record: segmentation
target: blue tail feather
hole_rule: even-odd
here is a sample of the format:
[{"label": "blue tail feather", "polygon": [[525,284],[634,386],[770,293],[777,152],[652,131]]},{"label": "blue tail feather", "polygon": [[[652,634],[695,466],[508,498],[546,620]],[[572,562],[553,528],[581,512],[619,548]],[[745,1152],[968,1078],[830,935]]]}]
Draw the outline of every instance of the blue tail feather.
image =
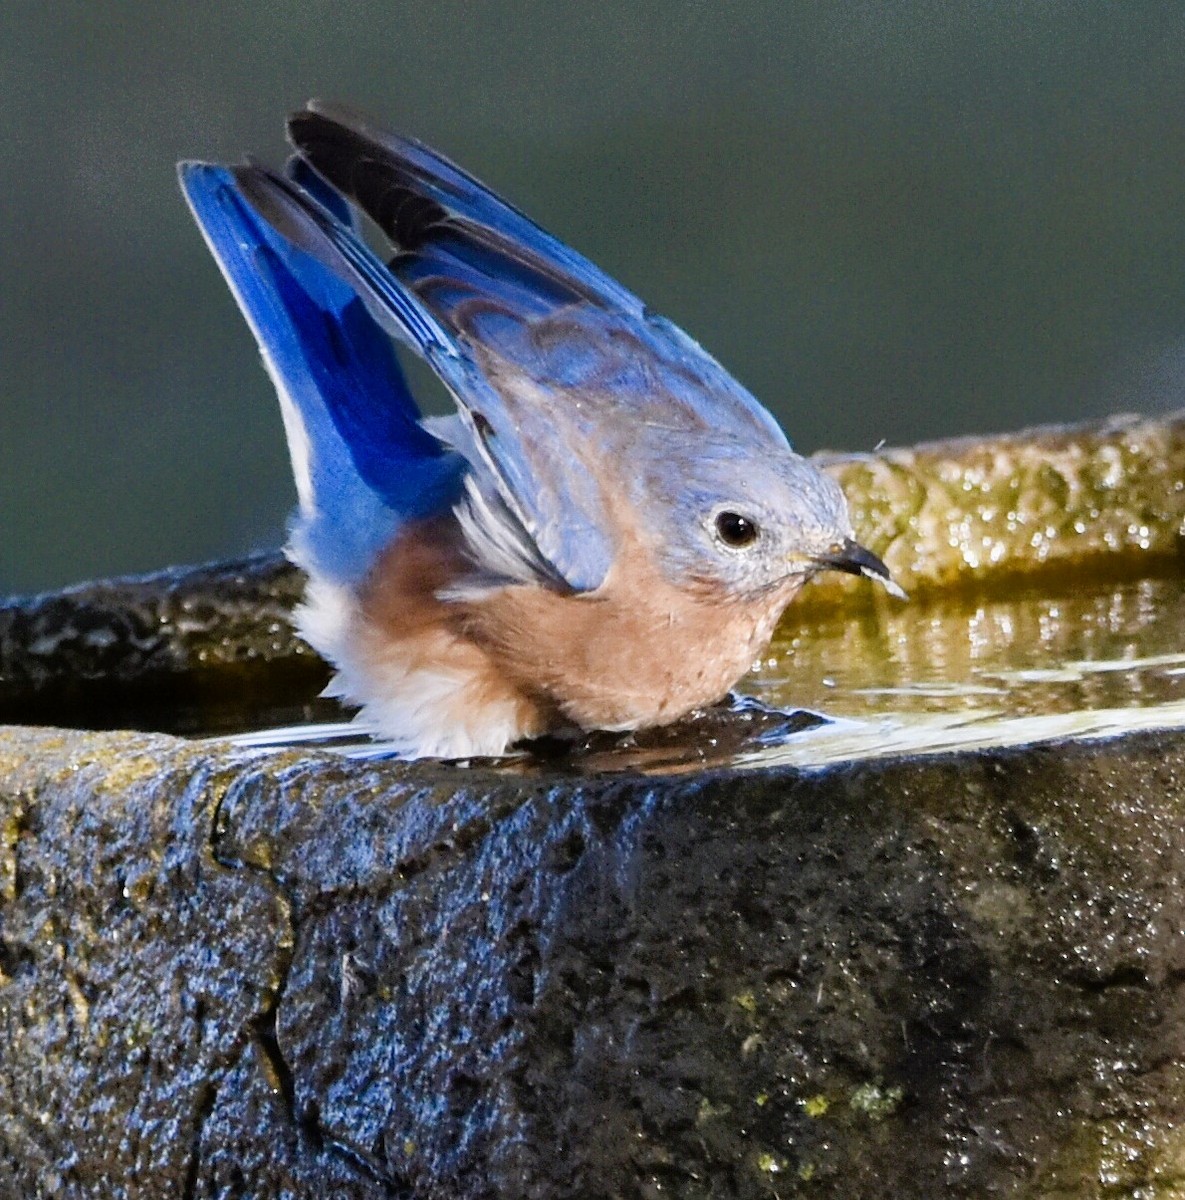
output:
[{"label": "blue tail feather", "polygon": [[370,569],[377,555],[404,522],[451,505],[458,495],[461,461],[420,425],[420,414],[403,377],[389,339],[349,283],[280,234],[246,201],[235,170],[190,162],[179,168],[183,189],[208,243],[250,323],[280,396],[300,501],[292,532],[294,556],[307,568],[342,582],[356,581]]}]

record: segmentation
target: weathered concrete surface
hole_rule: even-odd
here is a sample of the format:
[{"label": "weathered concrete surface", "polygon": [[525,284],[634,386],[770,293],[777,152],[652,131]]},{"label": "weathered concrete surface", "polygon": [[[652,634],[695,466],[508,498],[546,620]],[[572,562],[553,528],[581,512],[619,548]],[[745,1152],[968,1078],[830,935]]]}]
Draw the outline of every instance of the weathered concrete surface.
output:
[{"label": "weathered concrete surface", "polygon": [[304,577],[275,553],[234,562],[167,570],[144,576],[92,583],[0,605],[0,722],[52,724],[94,728],[134,727],[185,732],[234,728],[251,709],[270,712],[274,721],[308,719],[317,712],[315,697],[330,676],[326,665],[292,630],[291,613],[303,591]]},{"label": "weathered concrete surface", "polygon": [[314,753],[235,758],[223,747],[154,736],[9,729],[0,734],[0,1196],[94,1197],[480,1198],[1174,1196],[1185,1190],[1185,734],[847,767],[822,773],[713,771],[679,777],[510,775],[442,766],[349,763]]}]

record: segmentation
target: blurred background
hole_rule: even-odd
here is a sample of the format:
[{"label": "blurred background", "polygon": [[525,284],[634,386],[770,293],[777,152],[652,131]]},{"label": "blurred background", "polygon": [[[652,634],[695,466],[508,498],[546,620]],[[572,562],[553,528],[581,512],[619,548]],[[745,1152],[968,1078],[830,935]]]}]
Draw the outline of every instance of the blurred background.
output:
[{"label": "blurred background", "polygon": [[685,327],[775,411],[800,449],[855,449],[1128,411],[1165,412],[1185,405],[1185,4],[1107,0],[859,3],[494,0],[180,4],[9,0],[0,6],[0,82],[9,150],[0,158],[0,595],[279,545],[293,496],[277,408],[251,339],[178,194],[172,164],[181,157],[283,159],[283,116],[312,94],[347,100],[444,150]]}]

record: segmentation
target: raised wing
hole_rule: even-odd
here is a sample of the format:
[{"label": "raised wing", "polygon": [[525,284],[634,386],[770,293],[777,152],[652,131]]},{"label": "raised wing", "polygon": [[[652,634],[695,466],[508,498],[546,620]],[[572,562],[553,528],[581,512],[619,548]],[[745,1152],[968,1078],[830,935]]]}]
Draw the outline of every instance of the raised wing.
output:
[{"label": "raised wing", "polygon": [[[435,317],[478,352],[491,351],[521,370],[535,384],[572,391],[553,395],[538,419],[552,423],[572,401],[617,409],[620,420],[684,430],[717,430],[754,444],[787,447],[785,436],[766,410],[683,331],[649,311],[636,296],[441,155],[419,142],[381,130],[348,108],[315,101],[290,119],[289,133],[294,146],[327,181],[357,203],[389,237],[398,252],[390,265],[394,274],[417,294]],[[520,402],[514,421],[527,437],[532,415]],[[510,445],[504,453],[520,453],[524,447]]]},{"label": "raised wing", "polygon": [[425,430],[397,362],[389,336],[374,321],[356,291],[336,272],[283,236],[245,197],[254,190],[256,169],[184,163],[178,168],[182,187],[197,222],[254,333],[280,399],[300,504],[292,532],[292,553],[303,566],[342,582],[361,578],[402,523],[451,505],[460,493],[461,459]]},{"label": "raised wing", "polygon": [[[375,130],[355,115],[316,104],[293,118],[289,130],[300,155],[296,183],[258,166],[185,168],[182,177],[195,212],[262,346],[288,414],[302,417],[288,433],[299,484],[302,454],[322,443],[306,428],[327,413],[327,463],[352,462],[369,488],[393,513],[411,509],[420,477],[442,447],[421,428],[389,348],[380,349],[382,330],[404,340],[434,368],[458,403],[458,421],[443,428],[470,465],[468,495],[495,524],[496,541],[517,561],[531,562],[532,576],[575,591],[596,590],[612,565],[619,540],[617,508],[630,473],[627,458],[658,461],[715,437],[762,452],[784,452],[788,443],[770,415],[703,350],[672,324],[648,312],[634,295],[443,158],[418,143]],[[346,219],[339,192],[377,221],[398,251],[388,265],[376,256]],[[319,494],[313,475],[337,470],[305,467],[306,493]],[[408,447],[422,465],[407,471]]]},{"label": "raised wing", "polygon": [[554,469],[565,457],[556,451],[556,439],[530,453],[508,415],[505,400],[464,343],[439,321],[421,299],[381,262],[354,231],[300,186],[262,167],[251,165],[228,169],[238,198],[288,251],[350,291],[378,330],[402,339],[431,365],[458,401],[459,424],[449,430],[474,475],[469,492],[484,497],[484,512],[503,526],[495,532],[500,542],[510,541],[533,561],[535,578],[576,591],[594,590],[606,575],[614,555],[614,542],[604,515],[600,490],[585,472]]}]

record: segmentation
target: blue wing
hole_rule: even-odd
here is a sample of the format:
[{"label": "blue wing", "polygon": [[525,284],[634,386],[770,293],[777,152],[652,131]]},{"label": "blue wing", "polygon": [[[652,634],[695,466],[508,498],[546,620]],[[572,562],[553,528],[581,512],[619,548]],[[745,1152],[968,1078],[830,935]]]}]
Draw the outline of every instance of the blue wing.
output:
[{"label": "blue wing", "polygon": [[[266,275],[267,257],[259,264],[241,253],[242,227],[250,221],[253,239],[266,239],[267,250],[300,267],[300,283],[311,277],[335,298],[352,297],[373,340],[389,342],[383,333],[401,338],[428,361],[457,399],[461,421],[442,426],[465,459],[471,487],[482,495],[481,512],[499,527],[493,534],[498,543],[515,546],[515,556],[532,564],[532,577],[575,591],[595,590],[611,566],[614,548],[596,480],[587,472],[573,471],[555,439],[542,446],[542,460],[514,444],[519,437],[505,399],[462,342],[363,242],[356,232],[306,190],[261,166],[199,169],[220,174],[221,185],[232,190],[234,218],[220,238],[207,236],[266,352],[275,355],[276,323],[270,311],[262,320],[252,314],[260,305],[254,273]],[[281,323],[286,348],[303,359],[309,352],[310,322]],[[362,407],[376,410],[381,399],[355,371],[336,381],[343,397],[361,386],[367,396]],[[396,406],[408,422],[418,417],[410,401]],[[214,225],[208,212],[194,208],[204,229]],[[351,450],[350,429],[337,423]],[[396,443],[403,441],[402,429],[388,432]],[[264,286],[266,303],[272,303],[274,289]],[[421,437],[436,441],[418,425]],[[221,218],[227,204],[213,213]]]},{"label": "blue wing", "polygon": [[460,338],[496,350],[527,371],[536,382],[566,388],[613,389],[609,402],[624,408],[626,417],[697,429],[708,427],[750,442],[788,447],[783,432],[767,411],[703,349],[673,324],[648,310],[637,297],[582,256],[553,237],[460,168],[422,143],[373,127],[363,116],[344,107],[315,101],[289,120],[291,142],[321,176],[360,205],[400,250],[390,265],[395,275],[417,293],[434,315]]},{"label": "blue wing", "polygon": [[186,162],[178,167],[181,185],[201,230],[253,330],[280,398],[299,497],[299,507],[292,531],[292,552],[301,565],[340,582],[354,582],[363,577],[402,523],[452,505],[459,494],[463,461],[424,429],[388,338],[353,288],[335,272],[281,235],[245,198],[244,173],[250,183],[253,171]]},{"label": "blue wing", "polygon": [[[481,454],[499,483],[502,496],[564,580],[579,591],[598,587],[616,552],[614,509],[627,487],[620,474],[623,461],[663,462],[714,437],[746,446],[756,453],[783,453],[789,446],[777,423],[753,397],[680,329],[648,311],[637,297],[451,163],[420,143],[375,129],[354,113],[317,103],[290,119],[289,132],[297,151],[325,181],[354,201],[386,234],[396,250],[385,281],[366,282],[376,295],[393,280],[400,292],[397,304],[415,303],[418,321],[432,328],[411,338],[455,393],[468,437],[464,450],[471,459]],[[449,342],[454,362],[439,353],[439,343]]]},{"label": "blue wing", "polygon": [[[494,539],[530,560],[537,575],[578,592],[597,589],[614,561],[619,533],[615,511],[631,484],[624,461],[661,463],[678,475],[677,455],[692,459],[706,436],[746,447],[757,453],[786,451],[786,438],[768,413],[701,348],[672,324],[650,313],[635,296],[451,163],[419,143],[375,130],[354,114],[316,104],[292,119],[289,134],[306,164],[300,187],[262,168],[191,168],[185,184],[197,216],[266,353],[287,408],[301,412],[316,446],[323,427],[338,438],[326,461],[351,461],[357,476],[395,517],[415,505],[413,483],[439,469],[440,448],[408,433],[410,426],[427,439],[400,379],[391,398],[394,361],[380,346],[383,331],[403,339],[432,366],[458,401],[458,418],[433,427],[465,456],[467,485],[502,533]],[[339,193],[356,202],[390,238],[398,253],[384,265],[348,224]],[[350,353],[323,348],[325,313],[341,330],[352,300]],[[342,513],[367,498],[339,483]],[[419,465],[408,472],[408,446]]]}]

